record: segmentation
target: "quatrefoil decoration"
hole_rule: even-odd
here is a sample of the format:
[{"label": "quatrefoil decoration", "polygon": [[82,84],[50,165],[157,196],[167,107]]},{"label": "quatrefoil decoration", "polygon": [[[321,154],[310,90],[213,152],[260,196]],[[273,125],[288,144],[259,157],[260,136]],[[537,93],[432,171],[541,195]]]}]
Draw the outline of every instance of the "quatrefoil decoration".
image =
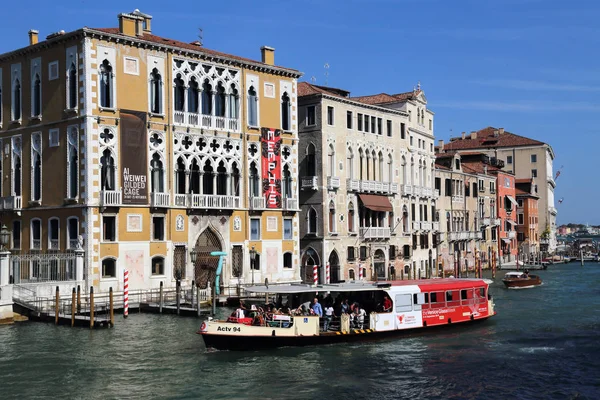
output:
[{"label": "quatrefoil decoration", "polygon": [[248,149],[248,150],[251,155],[251,156],[255,156],[255,155],[258,151],[256,144],[251,144]]},{"label": "quatrefoil decoration", "polygon": [[100,137],[105,144],[111,143],[114,138],[114,134],[107,128],[103,130],[103,131],[100,135]]},{"label": "quatrefoil decoration", "polygon": [[216,139],[215,139],[211,142],[210,146],[213,152],[217,152],[220,147],[220,145]]},{"label": "quatrefoil decoration", "polygon": [[200,150],[201,151],[205,148],[207,144],[205,140],[204,139],[200,139],[199,142],[198,144],[197,142],[197,146]]},{"label": "quatrefoil decoration", "polygon": [[285,160],[287,160],[291,154],[289,147],[284,147],[282,154]]},{"label": "quatrefoil decoration", "polygon": [[185,136],[182,142],[182,144],[186,150],[190,148],[193,143],[188,136]]},{"label": "quatrefoil decoration", "polygon": [[231,152],[231,149],[233,149],[233,146],[230,141],[226,141],[224,147],[224,148],[227,153]]},{"label": "quatrefoil decoration", "polygon": [[[163,141],[159,134],[158,133],[154,133],[150,138],[150,140],[152,147],[157,148],[161,147]],[[177,141],[174,142],[177,143]]]}]

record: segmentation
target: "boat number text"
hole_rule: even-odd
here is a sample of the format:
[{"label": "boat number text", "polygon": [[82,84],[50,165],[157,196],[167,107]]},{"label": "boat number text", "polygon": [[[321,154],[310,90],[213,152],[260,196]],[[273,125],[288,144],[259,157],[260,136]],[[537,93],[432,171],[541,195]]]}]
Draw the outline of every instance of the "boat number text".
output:
[{"label": "boat number text", "polygon": [[217,327],[217,331],[225,331],[236,332],[240,332],[241,330],[241,328],[239,327]]}]

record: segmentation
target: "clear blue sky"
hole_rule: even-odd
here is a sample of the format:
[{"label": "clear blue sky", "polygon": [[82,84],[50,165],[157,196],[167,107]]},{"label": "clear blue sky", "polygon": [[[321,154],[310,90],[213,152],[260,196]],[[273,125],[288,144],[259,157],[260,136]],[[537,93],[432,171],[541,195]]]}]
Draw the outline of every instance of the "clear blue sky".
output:
[{"label": "clear blue sky", "polygon": [[565,165],[557,182],[556,199],[565,198],[559,208],[559,223],[574,222],[600,224],[600,215],[596,211],[596,199],[600,194],[600,187],[593,165],[600,149],[598,126],[600,83],[598,46],[600,39],[600,2],[592,0],[557,1],[553,0],[390,0],[216,1],[182,0],[171,2],[153,0],[137,1],[126,0],[97,2],[83,0],[68,2],[30,1],[26,9],[20,2],[4,2],[2,7],[5,18],[0,28],[0,53],[27,45],[27,30],[38,29],[41,37],[62,29],[69,31],[83,26],[96,27],[117,26],[117,14],[137,8],[153,16],[153,34],[185,41],[196,41],[199,27],[203,29],[206,47],[259,60],[261,45],[276,47],[276,64],[297,69],[305,73],[303,81],[315,76],[317,84],[326,84],[324,64],[329,63],[328,85],[349,89],[353,95],[408,91],[419,81],[435,114],[435,136],[447,141],[450,136],[492,125],[551,144],[556,154],[555,170]]}]

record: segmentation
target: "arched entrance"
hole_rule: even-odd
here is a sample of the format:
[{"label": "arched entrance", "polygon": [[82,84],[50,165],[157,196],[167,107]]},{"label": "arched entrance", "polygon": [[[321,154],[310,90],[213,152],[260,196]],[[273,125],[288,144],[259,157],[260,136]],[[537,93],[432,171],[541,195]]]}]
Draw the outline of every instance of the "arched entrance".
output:
[{"label": "arched entrance", "polygon": [[309,248],[304,254],[302,261],[301,272],[301,278],[304,283],[314,283],[313,270],[315,265],[320,266],[319,260],[320,261],[318,254],[313,248]]},{"label": "arched entrance", "polygon": [[[222,247],[221,242],[218,236],[211,228],[206,228],[198,238],[194,247],[197,253],[197,257],[194,267],[194,279],[197,286],[201,288],[207,288],[210,282],[214,281],[219,258],[209,254],[214,251],[222,251]],[[219,284],[222,285],[222,274],[221,276]]]},{"label": "arched entrance", "polygon": [[384,250],[379,249],[375,251],[374,256],[373,262],[377,280],[385,280],[385,255],[383,251]]},{"label": "arched entrance", "polygon": [[340,267],[339,258],[337,253],[334,249],[329,256],[330,276],[330,283],[338,283],[340,280]]}]

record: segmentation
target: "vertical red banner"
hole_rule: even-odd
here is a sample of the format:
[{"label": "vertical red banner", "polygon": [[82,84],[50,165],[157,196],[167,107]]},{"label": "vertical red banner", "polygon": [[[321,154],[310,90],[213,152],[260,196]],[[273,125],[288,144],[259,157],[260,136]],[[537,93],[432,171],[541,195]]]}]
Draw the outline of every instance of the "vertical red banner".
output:
[{"label": "vertical red banner", "polygon": [[261,128],[261,150],[262,172],[262,181],[263,195],[266,201],[266,208],[282,208],[281,187],[281,130],[277,129]]}]

